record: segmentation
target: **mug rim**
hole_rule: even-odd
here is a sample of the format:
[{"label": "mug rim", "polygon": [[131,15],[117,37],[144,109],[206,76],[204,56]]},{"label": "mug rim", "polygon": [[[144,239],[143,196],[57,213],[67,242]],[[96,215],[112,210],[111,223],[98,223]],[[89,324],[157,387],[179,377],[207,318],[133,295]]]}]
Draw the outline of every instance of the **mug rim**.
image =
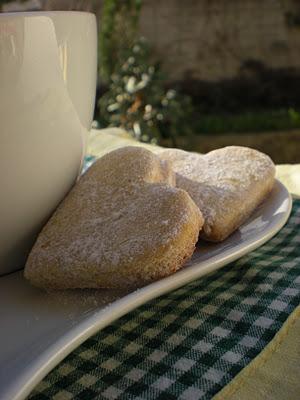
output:
[{"label": "mug rim", "polygon": [[52,10],[54,11],[48,10],[50,11],[37,11],[7,12],[1,12],[0,15],[0,19],[16,17],[24,17],[41,16],[62,15],[67,14],[71,16],[72,15],[89,15],[95,17],[95,13],[89,12],[90,11],[64,10],[61,11],[57,10]]}]

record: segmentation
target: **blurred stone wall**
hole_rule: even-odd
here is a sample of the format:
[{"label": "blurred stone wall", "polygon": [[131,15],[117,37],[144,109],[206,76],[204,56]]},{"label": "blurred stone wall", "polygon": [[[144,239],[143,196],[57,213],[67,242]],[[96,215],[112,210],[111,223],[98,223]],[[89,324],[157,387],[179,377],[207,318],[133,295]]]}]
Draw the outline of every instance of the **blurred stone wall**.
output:
[{"label": "blurred stone wall", "polygon": [[172,79],[181,79],[185,78],[216,81],[235,77],[243,66],[248,60],[254,60],[263,64],[268,68],[295,68],[300,70],[300,0],[164,0],[159,2],[154,0],[144,0],[140,24],[141,33],[150,40],[163,64]]}]

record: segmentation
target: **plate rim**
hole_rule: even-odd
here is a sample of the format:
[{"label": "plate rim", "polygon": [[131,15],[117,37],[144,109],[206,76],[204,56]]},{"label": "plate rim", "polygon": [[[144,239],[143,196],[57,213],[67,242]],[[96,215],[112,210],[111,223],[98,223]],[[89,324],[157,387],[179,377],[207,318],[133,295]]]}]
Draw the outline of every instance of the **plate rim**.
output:
[{"label": "plate rim", "polygon": [[[189,270],[188,274],[183,270],[179,271],[175,274],[150,284],[140,289],[135,290],[98,311],[94,311],[92,315],[88,316],[73,327],[48,347],[46,351],[43,351],[16,381],[14,387],[6,392],[6,397],[2,400],[21,400],[25,399],[42,379],[68,355],[90,337],[124,315],[145,303],[151,300],[176,289],[219,269],[225,266],[264,244],[279,232],[286,223],[291,213],[293,201],[291,195],[285,186],[277,178],[275,182],[279,188],[279,192],[284,195],[284,199],[287,203],[285,212],[275,227],[265,234],[260,233],[257,239],[249,243],[246,246],[240,243],[233,252],[228,249],[224,251],[225,255],[220,259],[218,255],[201,262],[201,270]],[[197,267],[197,261],[193,266]],[[216,257],[217,261],[213,261]]]}]

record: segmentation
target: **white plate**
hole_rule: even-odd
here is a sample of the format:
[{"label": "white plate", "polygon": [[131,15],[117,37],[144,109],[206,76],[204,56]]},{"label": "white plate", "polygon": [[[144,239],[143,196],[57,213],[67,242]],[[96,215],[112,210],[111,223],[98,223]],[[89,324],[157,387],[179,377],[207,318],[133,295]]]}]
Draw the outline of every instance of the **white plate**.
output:
[{"label": "white plate", "polygon": [[113,321],[147,301],[214,271],[263,244],[279,231],[287,220],[291,210],[292,200],[286,188],[277,181],[275,187],[270,197],[263,203],[243,226],[224,242],[219,244],[209,244],[202,242],[191,260],[185,268],[171,276],[128,294],[124,291],[94,290],[82,290],[46,293],[29,285],[22,277],[22,272],[14,273],[0,278],[0,316],[1,320],[0,339],[0,400],[24,399],[45,375],[73,350],[89,337]]}]

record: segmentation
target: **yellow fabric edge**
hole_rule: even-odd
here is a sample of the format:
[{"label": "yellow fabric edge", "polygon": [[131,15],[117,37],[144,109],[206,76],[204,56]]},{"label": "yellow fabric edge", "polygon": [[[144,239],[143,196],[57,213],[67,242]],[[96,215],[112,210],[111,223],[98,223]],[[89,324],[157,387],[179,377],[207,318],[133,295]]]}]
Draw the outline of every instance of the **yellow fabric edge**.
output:
[{"label": "yellow fabric edge", "polygon": [[[293,352],[293,356],[299,357],[300,319],[300,306],[298,306],[290,316],[279,331],[274,338],[256,358],[235,377],[232,381],[213,397],[213,400],[222,400],[233,399],[246,400],[253,398],[253,392],[256,393],[255,399],[266,398],[267,389],[262,386],[267,384],[261,380],[261,376],[256,377],[259,371],[264,369],[264,377],[271,375],[274,377],[276,367],[283,380],[287,376],[294,382],[299,382],[300,362],[299,358],[299,368],[295,370],[293,369],[283,371],[282,366],[278,361],[269,372],[267,364],[275,354],[280,357],[280,352],[284,352],[283,357],[289,357],[286,350]],[[300,385],[299,388],[293,387],[290,394],[285,393],[288,399],[300,398]],[[297,397],[292,397],[296,389]],[[274,393],[272,393],[272,400],[275,400]],[[259,379],[259,387],[256,385]],[[278,400],[283,397],[277,397]],[[277,382],[279,386],[281,382]],[[248,384],[248,388],[244,387]],[[264,393],[263,397],[260,396]],[[284,350],[282,348],[284,344]]]}]

